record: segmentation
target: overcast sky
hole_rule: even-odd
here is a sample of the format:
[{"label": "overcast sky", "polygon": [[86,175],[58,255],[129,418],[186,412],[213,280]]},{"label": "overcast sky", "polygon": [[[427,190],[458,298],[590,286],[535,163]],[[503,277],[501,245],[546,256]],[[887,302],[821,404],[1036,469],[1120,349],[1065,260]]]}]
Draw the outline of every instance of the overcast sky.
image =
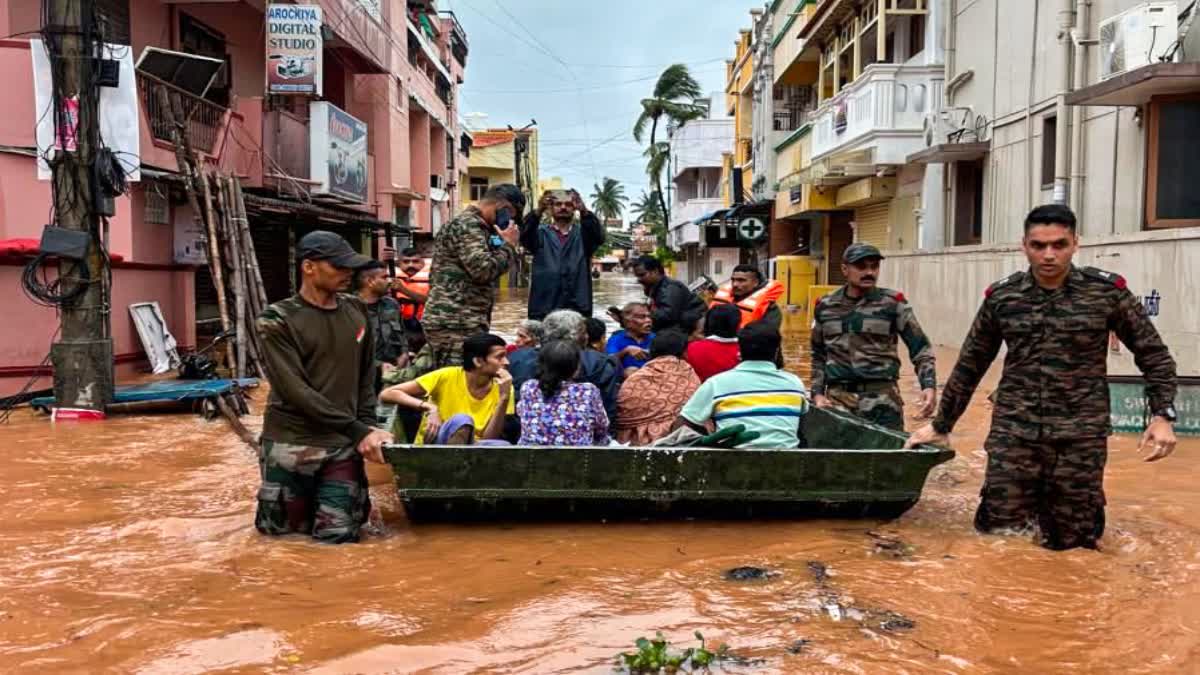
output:
[{"label": "overcast sky", "polygon": [[470,53],[458,111],[464,118],[470,113],[487,113],[486,127],[523,126],[535,118],[540,132],[540,177],[561,176],[568,187],[577,187],[586,199],[603,176],[614,177],[626,185],[626,194],[634,199],[648,184],[641,148],[633,140],[631,131],[640,109],[640,100],[649,95],[659,74],[670,63],[685,62],[706,92],[724,90],[724,59],[732,58],[739,29],[750,27],[749,9],[765,4],[758,0],[441,0],[438,7],[453,11],[468,34]]}]

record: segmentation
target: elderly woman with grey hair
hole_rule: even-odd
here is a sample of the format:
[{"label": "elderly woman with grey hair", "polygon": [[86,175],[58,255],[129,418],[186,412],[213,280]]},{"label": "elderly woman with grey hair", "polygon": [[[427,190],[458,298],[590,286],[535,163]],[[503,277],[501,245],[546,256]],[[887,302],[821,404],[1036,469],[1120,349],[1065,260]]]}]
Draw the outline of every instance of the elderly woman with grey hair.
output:
[{"label": "elderly woman with grey hair", "polygon": [[[604,354],[585,349],[581,358],[580,369],[574,381],[594,384],[600,390],[605,409],[611,424],[616,418],[616,402],[622,380],[620,370],[615,362]],[[561,340],[572,342],[584,349],[587,344],[586,318],[573,310],[559,310],[549,314],[542,322],[542,345]],[[510,355],[510,371],[514,380],[514,391],[519,392],[526,381],[537,378],[538,371],[539,348],[518,349]]]},{"label": "elderly woman with grey hair", "polygon": [[520,322],[517,328],[514,342],[508,346],[507,352],[511,354],[523,348],[538,348],[543,342],[544,331],[542,321],[527,319]]}]

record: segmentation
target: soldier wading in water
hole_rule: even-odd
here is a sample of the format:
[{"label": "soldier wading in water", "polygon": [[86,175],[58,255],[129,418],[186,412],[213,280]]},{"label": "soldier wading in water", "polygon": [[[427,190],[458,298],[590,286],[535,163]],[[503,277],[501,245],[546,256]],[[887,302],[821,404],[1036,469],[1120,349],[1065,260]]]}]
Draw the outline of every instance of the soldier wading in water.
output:
[{"label": "soldier wading in water", "polygon": [[904,341],[914,365],[922,391],[921,415],[928,418],[934,411],[936,400],[936,368],[932,346],[918,323],[913,311],[902,292],[876,286],[883,257],[877,247],[858,242],[848,247],[843,256],[842,271],[848,282],[844,287],[822,298],[816,305],[811,336],[812,371],[812,389],[816,406],[841,408],[875,424],[903,432],[903,403],[897,383],[901,367],[897,347],[898,338]]},{"label": "soldier wading in water", "polygon": [[1003,344],[1008,346],[986,447],[989,459],[974,526],[983,532],[1037,528],[1039,544],[1050,549],[1095,548],[1105,529],[1103,475],[1111,426],[1106,371],[1109,331],[1130,349],[1146,380],[1146,393],[1152,418],[1138,449],[1149,453],[1145,461],[1156,461],[1170,455],[1176,444],[1173,401],[1176,393],[1176,365],[1139,300],[1127,288],[1123,277],[1093,268],[1077,268],[1070,263],[1078,246],[1075,215],[1064,205],[1048,205],[1035,208],[1026,218],[1023,246],[1031,267],[990,285],[965,342],[956,365],[946,385],[935,421],[910,436],[908,447],[924,443],[947,444],[947,436],[966,409],[974,391]]},{"label": "soldier wading in water", "polygon": [[347,294],[353,272],[373,262],[355,252],[342,237],[327,231],[314,231],[304,236],[296,246],[302,280],[298,294],[267,307],[257,320],[271,389],[263,423],[261,459],[261,479],[255,523],[260,532],[271,535],[302,533],[329,543],[356,542],[371,510],[363,457],[382,464],[382,446],[392,441],[392,434],[375,428],[375,346],[366,306],[358,297]]}]

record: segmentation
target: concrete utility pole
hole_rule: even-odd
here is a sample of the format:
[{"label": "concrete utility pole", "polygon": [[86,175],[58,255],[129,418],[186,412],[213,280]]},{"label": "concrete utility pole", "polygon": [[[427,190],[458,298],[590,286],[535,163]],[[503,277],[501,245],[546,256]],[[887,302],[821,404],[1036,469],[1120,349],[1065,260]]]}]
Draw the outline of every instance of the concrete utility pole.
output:
[{"label": "concrete utility pole", "polygon": [[75,261],[60,261],[59,275],[65,285],[87,283],[87,288],[80,297],[60,307],[60,339],[51,348],[56,403],[60,407],[102,410],[113,400],[114,378],[113,373],[114,359],[110,328],[108,276],[99,222],[94,204],[93,168],[99,143],[99,102],[94,86],[93,59],[104,45],[88,42],[93,34],[94,0],[42,0],[48,4],[47,47],[56,81],[54,88],[59,97],[52,101],[57,137],[62,138],[70,127],[70,114],[64,110],[70,97],[78,97],[74,152],[58,151],[51,163],[57,227],[90,234],[85,263],[89,280],[82,282]]}]

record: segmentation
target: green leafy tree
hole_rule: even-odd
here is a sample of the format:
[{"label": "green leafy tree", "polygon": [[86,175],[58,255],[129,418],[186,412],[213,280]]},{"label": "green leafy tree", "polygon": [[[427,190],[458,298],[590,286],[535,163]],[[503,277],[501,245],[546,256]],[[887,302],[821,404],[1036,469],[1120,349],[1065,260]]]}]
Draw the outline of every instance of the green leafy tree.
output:
[{"label": "green leafy tree", "polygon": [[662,174],[666,166],[670,148],[665,142],[660,145],[657,136],[661,123],[669,131],[679,128],[690,121],[702,118],[707,112],[707,106],[697,102],[701,95],[701,87],[684,64],[674,64],[665,69],[656,83],[651,96],[641,100],[642,110],[633,128],[633,136],[640,144],[649,126],[649,147],[646,152],[647,160],[647,173],[655,187],[662,214],[668,214],[662,186]]},{"label": "green leafy tree", "polygon": [[593,192],[591,196],[592,202],[592,211],[603,220],[612,219],[620,219],[629,200],[625,194],[624,187],[618,180],[606,176],[600,184],[594,184]]},{"label": "green leafy tree", "polygon": [[635,222],[650,224],[659,223],[663,222],[662,211],[660,204],[659,194],[656,192],[647,193],[643,191],[640,196],[630,204],[630,210]]}]

